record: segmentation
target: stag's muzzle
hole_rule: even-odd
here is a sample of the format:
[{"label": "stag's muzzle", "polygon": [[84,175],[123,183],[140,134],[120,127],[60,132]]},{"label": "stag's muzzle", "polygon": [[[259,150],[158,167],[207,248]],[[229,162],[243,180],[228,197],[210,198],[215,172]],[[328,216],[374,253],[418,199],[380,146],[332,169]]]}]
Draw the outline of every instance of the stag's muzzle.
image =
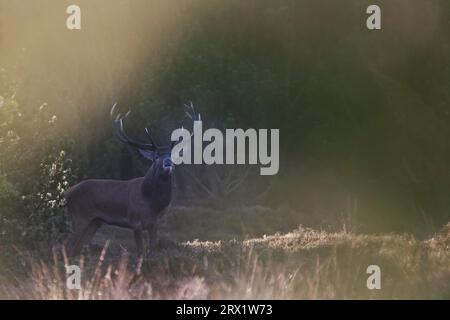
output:
[{"label": "stag's muzzle", "polygon": [[172,159],[167,158],[165,159],[164,159],[163,163],[163,167],[164,173],[169,174],[167,173],[171,173],[173,168],[173,164],[171,160]]}]

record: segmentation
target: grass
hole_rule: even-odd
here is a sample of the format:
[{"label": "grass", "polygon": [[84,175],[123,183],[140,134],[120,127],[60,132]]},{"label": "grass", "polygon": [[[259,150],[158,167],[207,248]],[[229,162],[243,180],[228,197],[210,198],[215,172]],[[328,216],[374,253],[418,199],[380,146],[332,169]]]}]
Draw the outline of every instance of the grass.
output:
[{"label": "grass", "polygon": [[[143,261],[138,261],[133,253],[134,247],[131,234],[113,229],[105,229],[96,239],[97,245],[91,246],[81,258],[69,261],[60,250],[55,250],[45,258],[24,254],[16,255],[8,270],[0,273],[0,298],[13,299],[336,299],[450,299],[450,223],[445,226],[441,232],[426,240],[419,240],[410,235],[385,234],[375,235],[358,234],[346,231],[330,232],[302,227],[286,232],[250,237],[231,232],[220,240],[210,234],[217,235],[214,228],[207,229],[202,223],[189,231],[183,229],[176,217],[169,218],[169,229],[178,230],[171,235],[179,244],[154,251]],[[78,264],[82,269],[82,290],[67,290],[65,264]],[[381,267],[381,290],[370,290],[366,288],[367,267],[373,263]],[[196,232],[203,231],[204,240],[195,239]],[[237,230],[238,223],[222,230]],[[124,248],[130,248],[131,254]]]}]

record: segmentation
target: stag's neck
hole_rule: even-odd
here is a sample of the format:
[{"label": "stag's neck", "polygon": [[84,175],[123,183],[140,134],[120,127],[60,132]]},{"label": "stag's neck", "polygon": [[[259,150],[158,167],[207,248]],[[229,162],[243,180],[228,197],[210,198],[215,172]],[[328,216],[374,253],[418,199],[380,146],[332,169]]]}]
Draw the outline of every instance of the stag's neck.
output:
[{"label": "stag's neck", "polygon": [[155,169],[152,166],[148,171],[144,178],[141,188],[142,192],[145,196],[151,200],[152,206],[155,210],[159,211],[164,209],[170,204],[172,193],[172,176],[158,176]]}]

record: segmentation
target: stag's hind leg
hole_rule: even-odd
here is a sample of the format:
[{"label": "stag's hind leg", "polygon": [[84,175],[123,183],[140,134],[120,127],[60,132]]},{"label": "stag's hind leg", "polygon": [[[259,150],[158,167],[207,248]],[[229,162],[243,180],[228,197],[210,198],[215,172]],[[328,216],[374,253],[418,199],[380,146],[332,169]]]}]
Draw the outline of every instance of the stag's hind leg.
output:
[{"label": "stag's hind leg", "polygon": [[89,220],[81,218],[81,215],[78,214],[80,209],[72,204],[68,203],[68,212],[71,217],[72,223],[72,233],[68,240],[65,243],[65,247],[68,255],[73,257],[74,248],[80,237],[89,223]]},{"label": "stag's hind leg", "polygon": [[76,255],[76,248],[84,232],[87,228],[89,224],[90,223],[84,223],[78,222],[77,224],[74,220],[73,225],[73,232],[69,239],[68,240],[65,245],[67,252],[68,256],[71,257]]},{"label": "stag's hind leg", "polygon": [[84,225],[77,225],[77,229],[74,233],[73,237],[69,240],[68,245],[68,256],[75,256],[79,254],[83,245],[84,244],[91,240],[102,223],[99,219],[95,219]]},{"label": "stag's hind leg", "polygon": [[97,219],[93,219],[89,224],[86,230],[83,235],[83,237],[81,240],[81,246],[84,244],[90,244],[97,231],[101,226],[103,224],[101,220]]}]

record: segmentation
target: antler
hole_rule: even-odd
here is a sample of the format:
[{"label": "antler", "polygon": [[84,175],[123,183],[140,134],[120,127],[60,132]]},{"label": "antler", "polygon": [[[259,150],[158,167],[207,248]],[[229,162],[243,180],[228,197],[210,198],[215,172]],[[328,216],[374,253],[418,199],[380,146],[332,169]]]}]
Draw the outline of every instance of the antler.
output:
[{"label": "antler", "polygon": [[201,117],[200,113],[197,114],[198,118],[196,120],[196,114],[194,106],[192,102],[193,101],[189,101],[189,104],[184,104],[185,109],[186,107],[185,113],[191,120],[196,121],[201,121]]},{"label": "antler", "polygon": [[[114,122],[115,130],[115,134],[119,141],[139,149],[145,150],[154,151],[158,148],[151,137],[149,129],[145,127],[145,130],[149,138],[150,143],[143,143],[132,138],[127,135],[124,130],[123,120],[130,114],[130,111],[123,115],[116,112],[117,104],[115,102],[111,109],[110,114]],[[113,115],[118,114],[115,116]]]},{"label": "antler", "polygon": [[[196,114],[194,106],[192,102],[193,101],[189,101],[189,104],[184,104],[185,109],[185,113],[193,122],[196,121],[201,121],[201,117],[200,113]],[[191,138],[192,137],[194,133],[192,130],[191,134]],[[182,129],[184,130],[184,128],[182,125]]]},{"label": "antler", "polygon": [[[192,101],[189,101],[189,104],[184,104],[185,109],[184,111],[188,118],[194,121],[201,121],[201,117],[200,114],[198,114],[196,115],[195,109],[193,104]],[[176,143],[176,141],[172,141],[171,146],[172,149]],[[182,124],[180,129],[185,130],[184,126]],[[191,138],[194,134],[193,130],[192,129],[191,136]],[[181,119],[180,123],[182,121]]]},{"label": "antler", "polygon": [[151,135],[151,130],[147,127],[146,126],[145,131],[146,133],[148,138],[149,138],[151,144],[152,144],[157,148],[158,148],[157,144],[154,141]]},{"label": "antler", "polygon": [[[115,134],[118,140],[133,147],[143,150],[154,151],[157,149],[166,148],[170,146],[162,147],[158,146],[154,141],[151,134],[151,130],[146,126],[145,131],[150,143],[144,143],[136,140],[128,136],[125,132],[124,128],[123,121],[130,113],[130,111],[124,114],[117,112],[117,103],[114,103],[110,111],[110,115],[114,123],[115,129]],[[184,104],[185,110],[185,114],[193,121],[201,121],[201,117],[200,113],[197,114],[194,107],[192,101],[189,101],[189,104]],[[171,142],[170,148],[174,146],[175,142]],[[193,132],[191,132],[191,136],[193,136]]]}]

